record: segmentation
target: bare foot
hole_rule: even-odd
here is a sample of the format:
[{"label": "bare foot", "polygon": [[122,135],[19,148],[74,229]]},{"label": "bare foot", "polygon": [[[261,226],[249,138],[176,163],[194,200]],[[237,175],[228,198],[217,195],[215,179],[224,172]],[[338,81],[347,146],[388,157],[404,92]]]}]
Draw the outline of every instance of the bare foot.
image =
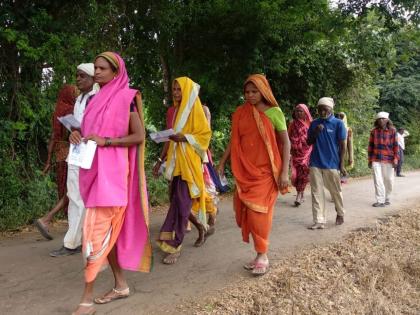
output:
[{"label": "bare foot", "polygon": [[176,252],[178,253],[168,254],[164,257],[164,258],[162,262],[165,264],[171,265],[176,263],[178,258],[180,257],[180,252]]},{"label": "bare foot", "polygon": [[94,307],[93,308],[93,303],[80,303],[78,306],[78,307],[75,312],[72,313],[72,315],[92,315],[96,313],[96,311]]},{"label": "bare foot", "polygon": [[201,224],[198,224],[197,227],[199,233],[199,237],[197,239],[194,244],[195,247],[199,247],[203,245],[205,243],[206,239],[205,234],[206,236],[206,231],[205,227]]}]

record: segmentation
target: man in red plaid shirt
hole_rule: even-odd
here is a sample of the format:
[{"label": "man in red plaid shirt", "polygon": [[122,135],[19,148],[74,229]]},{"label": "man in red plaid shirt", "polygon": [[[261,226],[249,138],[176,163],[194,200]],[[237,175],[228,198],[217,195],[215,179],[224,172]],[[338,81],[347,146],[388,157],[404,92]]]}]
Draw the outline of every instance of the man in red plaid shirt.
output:
[{"label": "man in red plaid shirt", "polygon": [[397,166],[399,157],[398,153],[399,151],[396,128],[395,130],[392,123],[389,119],[389,113],[385,112],[380,112],[376,115],[376,119],[374,125],[375,128],[371,131],[370,136],[368,150],[368,165],[373,171],[375,190],[376,202],[371,206],[376,207],[383,207],[390,204],[390,197],[392,192],[394,180],[394,168]]}]

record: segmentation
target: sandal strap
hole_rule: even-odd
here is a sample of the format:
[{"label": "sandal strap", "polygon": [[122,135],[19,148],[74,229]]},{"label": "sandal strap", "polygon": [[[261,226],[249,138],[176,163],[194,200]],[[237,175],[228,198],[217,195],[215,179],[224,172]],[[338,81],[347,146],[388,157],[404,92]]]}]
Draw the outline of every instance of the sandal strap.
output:
[{"label": "sandal strap", "polygon": [[93,306],[93,303],[80,303],[79,306],[85,307],[89,307]]},{"label": "sandal strap", "polygon": [[127,287],[127,288],[119,290],[115,288],[112,289],[114,293],[121,295],[124,295],[129,294],[129,287]]}]

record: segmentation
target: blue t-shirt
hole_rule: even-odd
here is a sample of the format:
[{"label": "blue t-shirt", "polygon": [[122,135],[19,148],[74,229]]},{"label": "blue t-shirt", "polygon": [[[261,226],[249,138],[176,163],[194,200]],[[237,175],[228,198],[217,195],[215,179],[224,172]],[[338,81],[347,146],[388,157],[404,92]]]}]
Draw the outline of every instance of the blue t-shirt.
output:
[{"label": "blue t-shirt", "polygon": [[342,140],[346,140],[347,136],[347,131],[342,120],[335,118],[334,115],[330,115],[327,119],[323,119],[319,118],[312,121],[308,130],[308,138],[311,133],[315,132],[315,128],[320,124],[324,124],[324,129],[319,133],[315,143],[313,145],[313,149],[310,158],[310,166],[325,169],[339,169],[340,161],[340,149],[339,145]]}]

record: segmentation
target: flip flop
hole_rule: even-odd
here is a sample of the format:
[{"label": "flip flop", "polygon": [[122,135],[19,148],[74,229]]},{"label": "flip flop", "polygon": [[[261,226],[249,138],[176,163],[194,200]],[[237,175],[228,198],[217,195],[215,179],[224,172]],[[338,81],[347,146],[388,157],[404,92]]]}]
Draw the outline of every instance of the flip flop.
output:
[{"label": "flip flop", "polygon": [[[252,274],[255,276],[261,276],[267,273],[269,268],[269,263],[268,261],[266,262],[256,262],[254,267],[252,271]],[[260,269],[262,271],[260,272],[255,270]]]},{"label": "flip flop", "polygon": [[49,233],[45,226],[41,221],[40,219],[37,219],[34,223],[35,226],[41,234],[42,236],[48,240],[53,240],[53,237]]},{"label": "flip flop", "polygon": [[253,270],[255,267],[255,260],[251,261],[248,263],[244,265],[243,264],[243,268],[249,271]]},{"label": "flip flop", "polygon": [[95,298],[94,301],[97,304],[106,304],[116,300],[126,298],[130,296],[129,288],[127,287],[126,289],[120,290],[113,288],[111,291],[117,295],[111,296],[105,296],[109,293],[107,293],[102,297]]}]

